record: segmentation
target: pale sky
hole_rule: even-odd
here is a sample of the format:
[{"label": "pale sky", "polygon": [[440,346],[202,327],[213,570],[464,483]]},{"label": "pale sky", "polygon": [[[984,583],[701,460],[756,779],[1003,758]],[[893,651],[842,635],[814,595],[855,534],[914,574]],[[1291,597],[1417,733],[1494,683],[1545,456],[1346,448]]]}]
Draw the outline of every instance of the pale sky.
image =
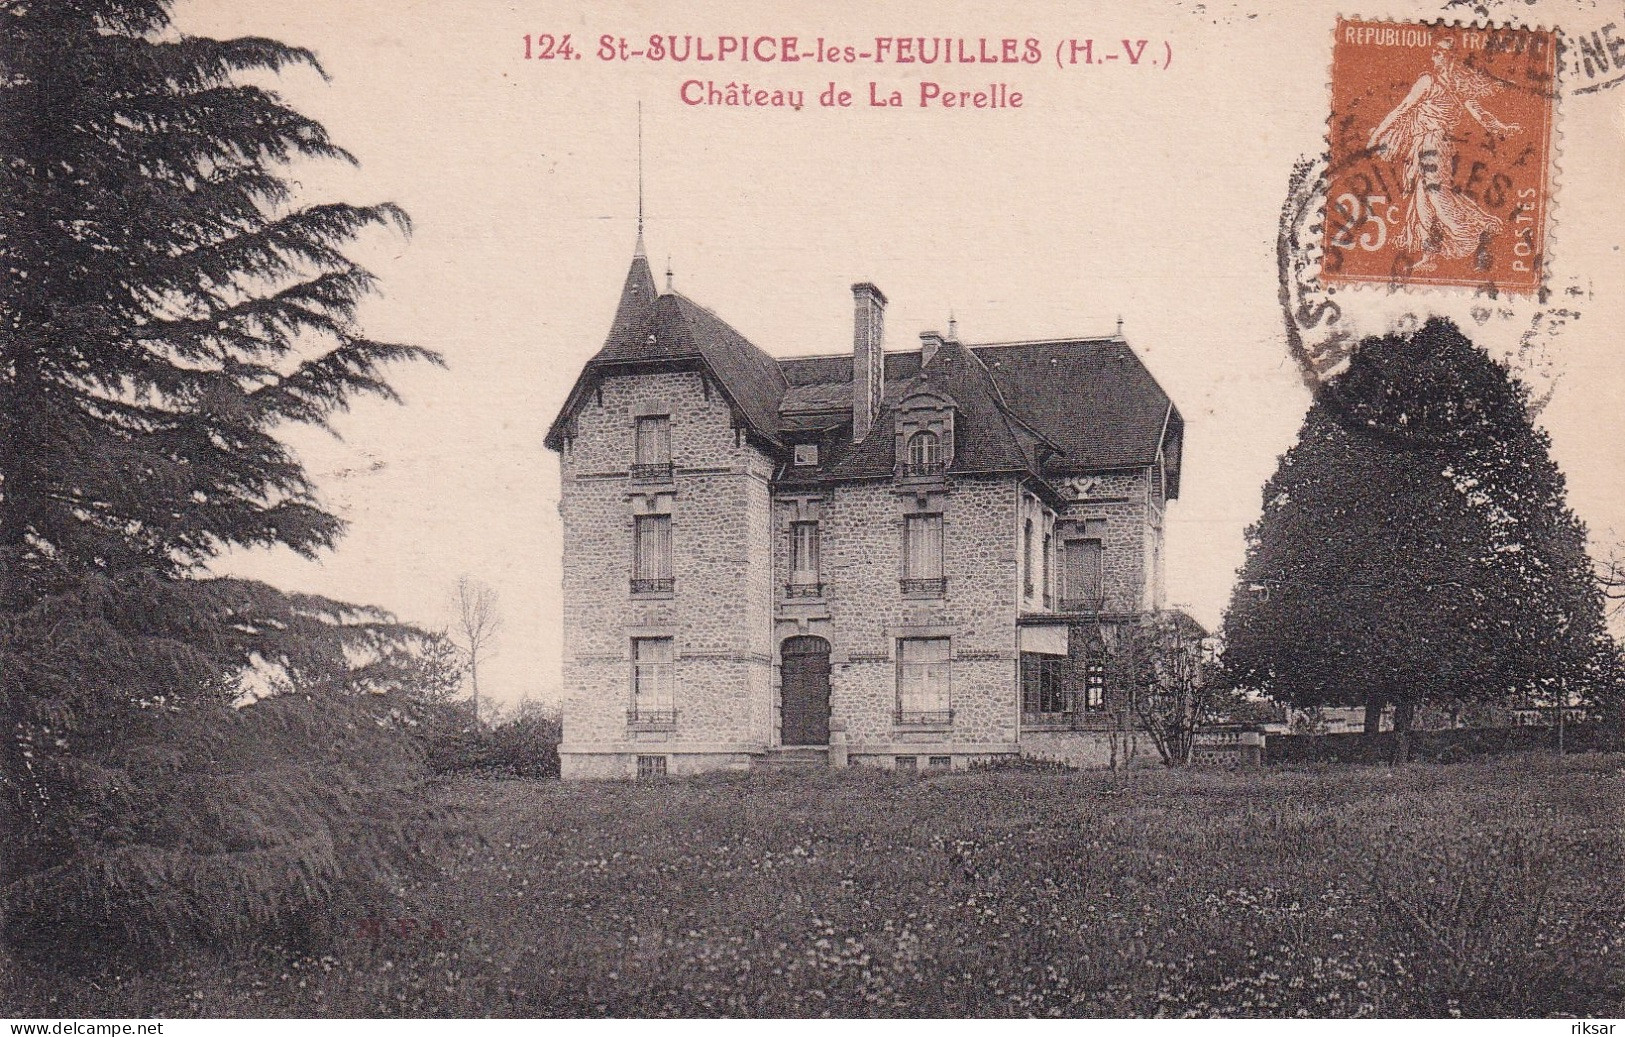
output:
[{"label": "pale sky", "polygon": [[[481,684],[503,701],[558,698],[561,629],[557,460],[541,442],[578,371],[603,342],[633,247],[637,198],[635,107],[643,102],[646,240],[659,281],[669,254],[677,290],[713,310],[773,356],[850,350],[851,282],[872,280],[888,295],[887,346],[917,349],[919,331],[944,327],[951,310],[968,343],[1109,333],[1121,316],[1124,333],[1188,422],[1183,493],[1168,515],[1168,597],[1213,627],[1223,611],[1263,483],[1296,433],[1310,398],[1285,348],[1276,300],[1275,237],[1292,162],[1324,150],[1334,3],[1031,4],[1018,15],[992,5],[831,3],[810,14],[787,5],[436,1],[192,0],[176,12],[183,30],[211,35],[263,34],[316,50],[332,81],[293,71],[278,88],[361,160],[360,167],[297,170],[308,200],[397,201],[417,223],[410,242],[379,231],[356,251],[382,279],[383,293],[362,310],[368,333],[440,350],[450,368],[400,367],[393,378],[407,405],[363,402],[337,422],[343,441],[303,431],[291,435],[350,534],[317,564],[278,554],[234,555],[221,568],[391,609],[407,620],[444,625],[451,586],[465,572],[498,589],[506,626]],[[1578,316],[1545,346],[1558,378],[1542,420],[1595,546],[1625,540],[1625,369],[1617,354],[1625,318],[1625,86],[1562,98],[1551,284]],[[1045,60],[1032,66],[600,62],[601,34],[642,42],[653,33],[797,36],[870,49],[876,36],[1040,39]],[[1342,296],[1353,320],[1376,332],[1404,313],[1454,315],[1478,342],[1509,350],[1543,307],[1521,300],[1476,323],[1465,291],[1361,292]],[[688,79],[804,91],[804,110],[687,106],[679,97]],[[1023,94],[1023,107],[985,111],[916,107],[922,80],[968,90],[999,82]],[[1619,17],[1617,8],[1557,2],[1504,7],[1521,19],[1588,33]],[[1074,37],[1113,52],[1144,38],[1143,62],[1057,68],[1056,43]],[[524,35],[571,33],[580,60],[525,60]],[[831,82],[855,95],[851,109],[821,109],[816,97]],[[869,82],[904,95],[903,109],[869,107]]]}]

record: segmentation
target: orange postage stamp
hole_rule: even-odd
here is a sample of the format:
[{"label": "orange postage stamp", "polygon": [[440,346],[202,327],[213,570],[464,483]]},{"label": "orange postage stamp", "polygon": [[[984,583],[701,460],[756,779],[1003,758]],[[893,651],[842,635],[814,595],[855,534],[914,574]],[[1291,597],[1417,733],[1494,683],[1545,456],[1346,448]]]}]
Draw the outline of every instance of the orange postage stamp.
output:
[{"label": "orange postage stamp", "polygon": [[1329,173],[1322,280],[1328,283],[1376,283],[1394,286],[1458,286],[1518,294],[1537,293],[1543,283],[1550,198],[1557,53],[1556,33],[1544,29],[1476,27],[1430,23],[1338,20],[1332,63]]}]

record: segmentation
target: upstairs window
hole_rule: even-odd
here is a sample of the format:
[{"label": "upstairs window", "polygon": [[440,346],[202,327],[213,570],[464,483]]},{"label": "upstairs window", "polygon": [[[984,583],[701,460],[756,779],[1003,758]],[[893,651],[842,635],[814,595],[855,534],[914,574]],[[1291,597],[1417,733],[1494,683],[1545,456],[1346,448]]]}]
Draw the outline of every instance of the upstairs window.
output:
[{"label": "upstairs window", "polygon": [[951,701],[950,640],[946,638],[905,638],[898,641],[898,677],[897,722],[902,723],[949,723],[952,719]]},{"label": "upstairs window", "polygon": [[907,516],[905,520],[904,541],[904,565],[902,589],[905,593],[941,595],[945,593],[945,579],[943,571],[943,517],[939,514]]},{"label": "upstairs window", "polygon": [[632,640],[633,672],[632,676],[633,690],[632,714],[636,718],[650,719],[669,718],[673,711],[673,686],[674,682],[673,641],[668,637],[655,638],[636,638]]},{"label": "upstairs window", "polygon": [[794,465],[799,466],[816,466],[819,462],[819,449],[817,444],[797,444],[794,448]]},{"label": "upstairs window", "polygon": [[934,474],[943,471],[945,458],[941,438],[936,432],[922,430],[911,435],[907,442],[908,451],[907,466],[907,474],[918,475]]},{"label": "upstairs window", "polygon": [[1030,598],[1034,595],[1036,562],[1035,551],[1035,532],[1033,520],[1029,518],[1025,521],[1023,529],[1023,593],[1025,597]]},{"label": "upstairs window", "polygon": [[1053,607],[1053,535],[1047,532],[1043,537],[1042,554],[1042,593],[1044,607],[1048,608]]},{"label": "upstairs window", "polygon": [[634,517],[634,526],[632,589],[634,593],[655,593],[672,592],[673,587],[671,515],[645,515]]},{"label": "upstairs window", "polygon": [[672,470],[670,420],[667,415],[637,417],[635,425],[635,434],[633,472],[634,477],[647,479],[670,477]]},{"label": "upstairs window", "polygon": [[790,551],[790,580],[787,589],[787,596],[816,596],[820,591],[819,527],[816,521],[798,521],[791,524]]},{"label": "upstairs window", "polygon": [[1063,610],[1070,612],[1097,612],[1103,608],[1103,574],[1102,569],[1103,545],[1099,539],[1066,540],[1063,598]]}]

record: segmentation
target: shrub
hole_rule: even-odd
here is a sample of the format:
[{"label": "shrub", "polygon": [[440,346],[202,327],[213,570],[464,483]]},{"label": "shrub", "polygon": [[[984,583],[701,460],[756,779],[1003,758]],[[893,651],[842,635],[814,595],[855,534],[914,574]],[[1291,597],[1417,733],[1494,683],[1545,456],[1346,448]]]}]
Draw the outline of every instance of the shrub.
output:
[{"label": "shrub", "polygon": [[[1377,856],[1369,878],[1371,898],[1386,941],[1415,965],[1426,1002],[1413,1008],[1436,1014],[1448,1006],[1466,1016],[1494,1016],[1584,1005],[1592,988],[1604,989],[1607,980],[1589,975],[1585,965],[1596,957],[1584,952],[1597,911],[1575,900],[1575,890],[1564,890],[1566,872],[1586,851],[1573,834],[1553,824],[1527,821],[1493,828],[1420,829],[1388,834],[1376,844]],[[1602,920],[1603,927],[1617,926],[1618,918]]]},{"label": "shrub", "polygon": [[531,778],[557,778],[561,774],[558,747],[562,737],[562,716],[557,712],[536,703],[526,703],[513,718],[494,727],[491,733],[493,745],[492,764],[517,776]]},{"label": "shrub", "polygon": [[446,714],[441,723],[424,727],[423,736],[430,766],[438,773],[478,773],[490,776],[536,778],[557,778],[560,773],[558,747],[562,734],[562,720],[558,713],[537,703],[526,703],[516,714],[491,726],[475,723],[467,710]]}]

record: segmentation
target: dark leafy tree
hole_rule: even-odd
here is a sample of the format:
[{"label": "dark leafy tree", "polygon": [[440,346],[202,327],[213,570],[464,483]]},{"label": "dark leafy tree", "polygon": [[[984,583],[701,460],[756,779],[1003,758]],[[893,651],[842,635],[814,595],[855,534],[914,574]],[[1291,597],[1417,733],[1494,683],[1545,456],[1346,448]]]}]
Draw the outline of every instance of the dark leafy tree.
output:
[{"label": "dark leafy tree", "polygon": [[460,693],[467,663],[455,642],[445,631],[427,631],[410,643],[392,645],[380,659],[378,680],[386,687],[400,690],[410,699],[438,709],[453,709],[452,701]]},{"label": "dark leafy tree", "polygon": [[1327,705],[1365,706],[1368,732],[1375,733],[1384,707],[1394,706],[1394,727],[1403,733],[1422,703],[1456,714],[1472,703],[1604,702],[1615,688],[1614,651],[1603,624],[1601,593],[1586,554],[1584,528],[1566,504],[1564,478],[1550,458],[1548,436],[1531,424],[1524,387],[1447,321],[1434,319],[1414,334],[1368,340],[1311,407],[1297,441],[1263,490],[1263,516],[1248,532],[1248,553],[1224,622],[1227,680],[1306,709]]},{"label": "dark leafy tree", "polygon": [[[358,697],[348,664],[413,635],[379,613],[210,576],[206,564],[226,547],[284,547],[308,556],[332,546],[343,524],[319,505],[310,478],[276,433],[284,423],[324,423],[358,394],[393,395],[379,371],[388,362],[434,356],[418,348],[367,339],[353,317],[374,279],[340,249],[370,225],[409,226],[394,206],[297,205],[282,171],[294,160],[352,160],[321,128],[249,78],[316,63],[312,53],[265,39],[208,40],[181,35],[169,22],[170,0],[0,0],[0,537],[0,898],[12,943],[129,937],[174,938],[279,925],[332,896],[383,854],[348,852],[361,839],[384,839],[410,773],[357,718],[388,699]],[[255,704],[254,670],[272,673],[298,693]]]}]

